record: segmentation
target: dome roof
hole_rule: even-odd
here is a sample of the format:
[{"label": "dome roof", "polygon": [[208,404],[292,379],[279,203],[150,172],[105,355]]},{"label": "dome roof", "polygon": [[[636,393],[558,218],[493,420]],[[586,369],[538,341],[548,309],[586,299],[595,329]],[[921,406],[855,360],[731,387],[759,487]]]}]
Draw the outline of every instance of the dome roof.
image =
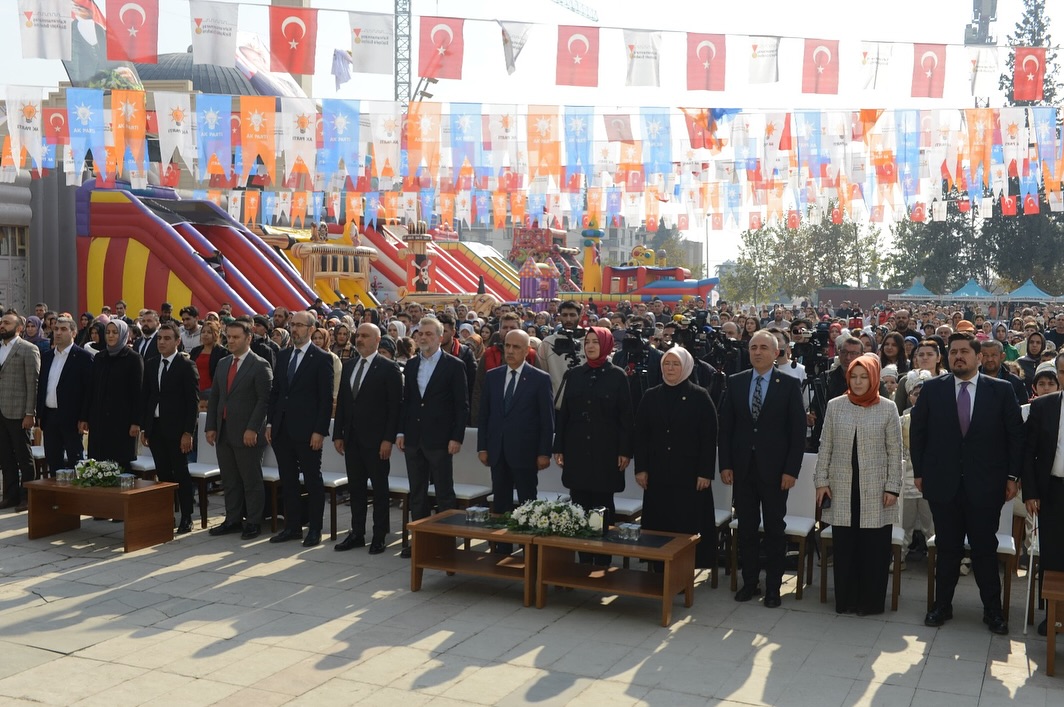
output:
[{"label": "dome roof", "polygon": [[234,66],[227,67],[207,64],[193,64],[191,52],[183,53],[159,54],[157,64],[136,63],[135,67],[142,81],[177,80],[191,81],[195,91],[214,94],[245,95],[262,95],[243,74]]}]

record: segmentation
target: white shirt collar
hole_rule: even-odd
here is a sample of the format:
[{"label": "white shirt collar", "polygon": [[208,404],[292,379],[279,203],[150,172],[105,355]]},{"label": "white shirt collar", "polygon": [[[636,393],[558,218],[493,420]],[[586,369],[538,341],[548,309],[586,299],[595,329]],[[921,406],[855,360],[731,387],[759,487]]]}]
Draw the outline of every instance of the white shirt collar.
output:
[{"label": "white shirt collar", "polygon": [[[523,373],[523,369],[525,365],[525,361],[522,361],[520,365],[516,369],[512,369],[507,366],[509,371],[516,371],[518,375],[517,376],[518,380],[520,378],[522,373]],[[507,375],[509,376],[509,372]]]}]

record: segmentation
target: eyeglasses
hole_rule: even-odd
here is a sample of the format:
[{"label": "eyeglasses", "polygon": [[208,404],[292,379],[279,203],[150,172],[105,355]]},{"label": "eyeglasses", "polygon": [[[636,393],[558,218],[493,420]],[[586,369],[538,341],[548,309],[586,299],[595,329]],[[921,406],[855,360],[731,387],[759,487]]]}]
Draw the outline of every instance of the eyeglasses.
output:
[{"label": "eyeglasses", "polygon": [[299,327],[308,328],[312,326],[311,324],[302,323],[294,322],[290,322],[289,325],[291,327]]}]

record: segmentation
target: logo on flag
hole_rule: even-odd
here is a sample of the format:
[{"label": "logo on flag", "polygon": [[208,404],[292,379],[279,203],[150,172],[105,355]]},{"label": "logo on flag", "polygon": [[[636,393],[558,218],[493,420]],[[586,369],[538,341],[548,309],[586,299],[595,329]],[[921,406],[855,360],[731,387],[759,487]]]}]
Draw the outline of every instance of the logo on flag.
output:
[{"label": "logo on flag", "polygon": [[274,6],[270,6],[270,50],[272,71],[286,71],[290,73],[312,75],[314,71],[317,27],[317,10]]},{"label": "logo on flag", "polygon": [[761,36],[759,37],[750,37],[751,55],[750,55],[748,79],[751,84],[778,82],[778,50],[780,37]]},{"label": "logo on flag", "polygon": [[687,33],[687,89],[693,90],[723,91],[725,87],[726,41],[724,35]]},{"label": "logo on flag", "polygon": [[598,67],[599,31],[597,27],[558,26],[558,42],[556,66],[556,85],[593,87],[597,86],[598,76]]},{"label": "logo on flag", "polygon": [[911,97],[942,98],[943,94],[945,77],[946,46],[939,44],[914,44],[914,58]]},{"label": "logo on flag", "polygon": [[1019,101],[1039,101],[1043,99],[1046,48],[1016,47],[1014,61],[1013,98]]},{"label": "logo on flag", "polygon": [[19,10],[26,19],[24,26],[20,27],[23,58],[34,58],[70,60],[72,52],[72,36],[70,0],[18,0]]},{"label": "logo on flag", "polygon": [[352,70],[356,72],[391,75],[393,70],[394,40],[393,15],[374,13],[348,12],[352,35],[351,56]]},{"label": "logo on flag", "polygon": [[420,26],[419,75],[424,77],[461,80],[462,76],[463,50],[463,30],[464,20],[452,18],[422,17]]},{"label": "logo on flag", "polygon": [[189,0],[193,34],[192,39],[193,64],[210,64],[231,66],[235,63],[237,40],[237,29],[239,5],[215,2],[208,0]]},{"label": "logo on flag", "polygon": [[838,40],[823,40],[805,39],[805,58],[803,70],[802,92],[809,94],[837,94],[839,81],[838,46]]},{"label": "logo on flag", "polygon": [[129,61],[143,63],[157,63],[158,28],[159,13],[157,0],[139,0],[135,2],[124,0],[107,0],[107,16],[110,20],[107,24],[107,59],[114,61]]}]

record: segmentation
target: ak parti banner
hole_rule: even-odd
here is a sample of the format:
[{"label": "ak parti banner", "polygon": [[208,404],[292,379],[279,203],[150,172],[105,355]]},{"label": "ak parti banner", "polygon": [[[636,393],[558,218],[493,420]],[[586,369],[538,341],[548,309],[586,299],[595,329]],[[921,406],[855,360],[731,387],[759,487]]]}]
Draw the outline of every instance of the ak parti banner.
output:
[{"label": "ak parti banner", "polygon": [[111,96],[112,131],[116,158],[120,169],[124,165],[127,148],[140,171],[144,169],[144,154],[146,139],[145,95],[143,91],[113,90]]},{"label": "ak parti banner", "polygon": [[314,74],[317,25],[317,9],[270,6],[270,39],[271,71],[281,71],[299,75],[310,75]]},{"label": "ak parti banner", "polygon": [[113,61],[126,61],[153,64],[157,63],[158,47],[159,0],[106,0],[106,11],[107,59]]},{"label": "ak parti banner", "polygon": [[276,98],[272,96],[240,96],[240,105],[241,145],[243,156],[242,174],[246,178],[254,173],[256,158],[260,158],[264,164],[266,173],[271,179],[275,179],[276,156],[275,133],[275,114]]}]

